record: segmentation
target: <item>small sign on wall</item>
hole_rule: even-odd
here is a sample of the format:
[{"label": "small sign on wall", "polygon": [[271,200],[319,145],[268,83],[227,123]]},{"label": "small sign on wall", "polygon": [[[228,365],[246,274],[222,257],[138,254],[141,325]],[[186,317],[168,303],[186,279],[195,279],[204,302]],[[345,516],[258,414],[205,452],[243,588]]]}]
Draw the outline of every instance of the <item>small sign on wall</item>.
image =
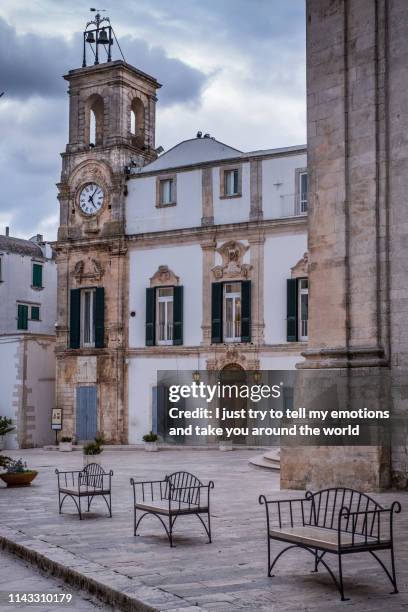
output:
[{"label": "small sign on wall", "polygon": [[58,408],[54,408],[53,410],[52,408],[51,425],[51,429],[54,430],[61,430],[62,428],[62,409]]}]

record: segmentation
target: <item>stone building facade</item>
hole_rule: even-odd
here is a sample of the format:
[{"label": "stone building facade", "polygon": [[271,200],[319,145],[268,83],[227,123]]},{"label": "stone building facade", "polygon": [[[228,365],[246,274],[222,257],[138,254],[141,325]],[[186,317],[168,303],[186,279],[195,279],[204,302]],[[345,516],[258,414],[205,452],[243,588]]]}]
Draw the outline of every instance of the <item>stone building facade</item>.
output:
[{"label": "stone building facade", "polygon": [[[293,370],[307,339],[305,328],[302,335],[300,316],[289,319],[287,307],[289,286],[295,290],[294,305],[296,312],[298,300],[307,298],[307,274],[305,270],[307,193],[301,191],[301,174],[306,172],[306,148],[302,146],[243,153],[206,135],[181,142],[150,164],[133,170],[129,176],[126,209],[127,254],[129,259],[128,387],[129,441],[140,444],[143,435],[153,428],[168,441],[163,416],[166,412],[165,385],[157,386],[157,371],[187,371],[191,373],[197,370],[215,372],[221,377],[230,370],[245,372],[253,370]],[[215,442],[199,437],[194,442]],[[303,298],[300,279],[304,281]],[[257,442],[249,437],[247,443]]]},{"label": "stone building facade", "polygon": [[399,438],[377,440],[372,446],[303,448],[282,450],[282,486],[299,488],[344,484],[356,488],[381,489],[393,483],[405,487],[408,475],[406,418],[408,406],[406,393],[408,342],[406,314],[408,301],[407,246],[408,209],[406,203],[406,185],[408,178],[406,80],[408,52],[408,5],[404,0],[386,1],[310,0],[307,4],[308,161],[310,185],[309,250],[310,308],[309,317],[309,347],[304,354],[295,402],[306,406],[318,386],[328,388],[339,375],[346,377],[348,388],[346,403],[351,408],[362,397],[371,408],[389,408],[399,421]]},{"label": "stone building facade", "polygon": [[131,162],[140,166],[156,157],[154,146],[156,89],[160,86],[156,80],[121,61],[116,61],[70,71],[64,78],[68,81],[70,106],[69,142],[62,156],[62,171],[59,185],[60,219],[57,246],[58,280],[57,371],[57,406],[63,409],[63,430],[81,439],[90,439],[99,431],[111,442],[126,442],[126,371],[125,366],[127,294],[127,274],[124,205],[126,194],[125,169]]},{"label": "stone building facade", "polygon": [[[293,369],[307,340],[307,281],[305,269],[307,194],[306,148],[302,146],[243,153],[204,134],[183,142],[157,158],[154,141],[156,91],[160,86],[155,79],[120,61],[70,71],[66,78],[69,83],[70,117],[69,141],[63,160],[59,196],[61,213],[58,240],[57,406],[63,409],[63,431],[79,440],[91,439],[99,432],[110,443],[141,443],[143,434],[158,427],[158,369],[195,370],[200,368],[219,371],[227,367],[242,369]],[[288,286],[292,311],[288,319]]]}]

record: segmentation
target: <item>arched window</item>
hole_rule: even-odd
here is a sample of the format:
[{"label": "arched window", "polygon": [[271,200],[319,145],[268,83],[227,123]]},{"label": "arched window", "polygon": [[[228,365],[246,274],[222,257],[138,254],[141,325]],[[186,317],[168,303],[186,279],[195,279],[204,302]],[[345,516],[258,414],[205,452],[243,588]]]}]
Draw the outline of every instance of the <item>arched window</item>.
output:
[{"label": "arched window", "polygon": [[135,113],[132,109],[131,111],[131,118],[130,116],[131,121],[131,125],[130,129],[132,136],[135,136],[136,134],[136,118]]},{"label": "arched window", "polygon": [[95,113],[91,108],[90,113],[90,120],[89,139],[89,143],[95,145],[96,143],[96,118]]},{"label": "arched window", "polygon": [[94,94],[87,100],[87,109],[86,124],[87,136],[86,140],[89,145],[99,146],[103,144],[103,140],[104,132],[103,128],[104,114],[104,103],[102,98],[99,94]]},{"label": "arched window", "polygon": [[134,98],[131,105],[130,114],[130,130],[132,137],[133,143],[137,146],[143,146],[145,143],[145,108],[142,101],[138,98]]}]

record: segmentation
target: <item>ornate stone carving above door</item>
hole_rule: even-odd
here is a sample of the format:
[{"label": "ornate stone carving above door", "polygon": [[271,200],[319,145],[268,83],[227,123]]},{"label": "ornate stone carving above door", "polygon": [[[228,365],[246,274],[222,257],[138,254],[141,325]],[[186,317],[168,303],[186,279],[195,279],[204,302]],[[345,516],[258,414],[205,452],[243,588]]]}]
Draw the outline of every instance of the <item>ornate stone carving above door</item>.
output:
[{"label": "ornate stone carving above door", "polygon": [[243,258],[249,247],[238,241],[230,241],[215,250],[222,256],[222,265],[218,265],[212,268],[213,275],[217,280],[224,279],[245,279],[249,278],[252,265],[243,262]]},{"label": "ornate stone carving above door", "polygon": [[150,287],[156,287],[166,285],[176,286],[179,285],[179,277],[175,275],[175,273],[166,265],[160,265],[154,275],[150,279]]},{"label": "ornate stone carving above door", "polygon": [[231,364],[235,364],[246,370],[258,370],[260,366],[259,360],[255,355],[251,354],[247,356],[235,346],[231,346],[226,349],[226,351],[215,355],[213,359],[208,359],[206,363],[208,371],[219,371]]},{"label": "ornate stone carving above door", "polygon": [[95,280],[99,281],[102,277],[104,275],[104,271],[102,266],[98,260],[92,258],[87,261],[81,260],[77,261],[74,268],[73,275],[78,284],[85,280]]},{"label": "ornate stone carving above door", "polygon": [[291,269],[291,278],[301,278],[308,277],[309,257],[308,252],[305,252],[303,256]]}]

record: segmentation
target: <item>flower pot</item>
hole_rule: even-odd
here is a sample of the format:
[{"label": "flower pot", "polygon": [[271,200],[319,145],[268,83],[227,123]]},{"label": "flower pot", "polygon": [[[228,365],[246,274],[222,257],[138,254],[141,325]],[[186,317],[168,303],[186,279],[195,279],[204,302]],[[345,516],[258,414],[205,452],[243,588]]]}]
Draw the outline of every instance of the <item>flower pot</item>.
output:
[{"label": "flower pot", "polygon": [[100,465],[101,465],[101,454],[97,454],[99,455],[83,455],[83,459],[84,459],[83,463],[84,467],[85,467],[90,464],[93,463]]},{"label": "flower pot", "polygon": [[219,444],[219,450],[224,452],[233,450],[233,447],[232,440],[227,440],[223,441],[220,441]]},{"label": "flower pot", "polygon": [[152,442],[144,442],[144,447],[145,451],[150,452],[157,452],[159,449],[156,441]]},{"label": "flower pot", "polygon": [[72,442],[59,442],[59,451],[64,452],[71,452],[72,450]]},{"label": "flower pot", "polygon": [[29,486],[36,476],[37,476],[38,472],[33,470],[34,471],[22,472],[16,472],[14,473],[8,472],[0,474],[0,478],[7,484],[7,488],[8,487]]}]

